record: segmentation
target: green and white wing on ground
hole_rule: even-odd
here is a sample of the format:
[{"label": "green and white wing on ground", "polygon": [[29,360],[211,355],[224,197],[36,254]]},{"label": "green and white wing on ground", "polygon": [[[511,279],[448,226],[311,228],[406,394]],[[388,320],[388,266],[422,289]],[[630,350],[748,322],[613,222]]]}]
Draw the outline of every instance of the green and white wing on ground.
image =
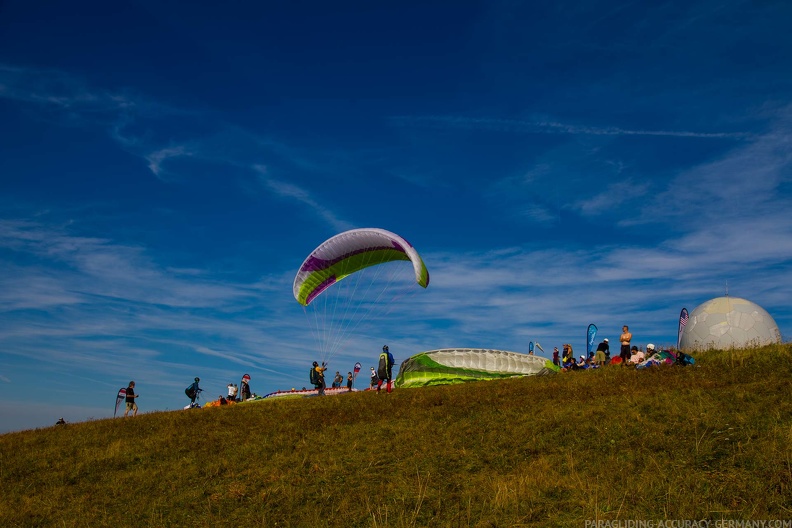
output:
[{"label": "green and white wing on ground", "polygon": [[551,361],[543,357],[499,350],[466,348],[434,350],[420,353],[409,358],[402,363],[395,383],[397,387],[414,387],[460,383],[483,380],[502,379],[523,376],[545,375],[560,371]]}]

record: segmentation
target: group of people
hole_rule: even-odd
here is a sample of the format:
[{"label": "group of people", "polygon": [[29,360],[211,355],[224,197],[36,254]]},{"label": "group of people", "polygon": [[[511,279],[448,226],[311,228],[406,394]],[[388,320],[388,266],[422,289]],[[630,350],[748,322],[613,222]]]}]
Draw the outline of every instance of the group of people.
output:
[{"label": "group of people", "polygon": [[[344,382],[344,376],[338,371],[337,371],[331,386],[333,388],[341,388]],[[348,372],[346,379],[346,386],[349,392],[352,388],[354,379],[352,372]]]},{"label": "group of people", "polygon": [[[378,369],[371,367],[371,374],[370,389],[380,392],[384,383],[387,393],[392,392],[392,373],[395,360],[389,349],[388,345],[384,345],[379,358]],[[327,369],[326,361],[320,364],[315,360],[310,371],[310,381],[317,391],[320,396],[325,395],[326,382],[325,381],[325,372]],[[343,381],[343,377],[338,370],[332,383],[332,388],[341,388]],[[348,372],[346,380],[346,386],[348,391],[352,391],[354,379],[352,372]]]},{"label": "group of people", "polygon": [[241,381],[241,388],[236,384],[229,383],[227,387],[227,392],[228,394],[226,398],[219,397],[231,402],[243,402],[253,397],[250,387],[248,378],[243,377]]},{"label": "group of people", "polygon": [[[229,383],[227,386],[227,397],[220,395],[217,401],[222,405],[231,402],[243,402],[254,397],[251,391],[249,384],[250,377],[246,374],[241,380],[240,385]],[[190,403],[187,408],[198,407],[196,400],[200,398],[200,393],[204,391],[199,387],[200,377],[195,377],[193,383],[185,389],[185,394],[190,399]]]},{"label": "group of people", "polygon": [[576,359],[571,344],[563,344],[563,350],[560,354],[557,346],[553,350],[553,363],[563,369],[574,370],[597,368],[610,364],[619,364],[623,367],[631,365],[636,365],[645,361],[647,357],[657,352],[655,345],[649,342],[646,347],[646,353],[639,347],[631,344],[633,337],[628,326],[624,324],[620,338],[620,349],[618,359],[611,359],[609,340],[606,338],[597,345],[596,351],[585,355],[581,355]]},{"label": "group of people", "polygon": [[[325,395],[326,383],[324,374],[327,369],[326,362],[323,362],[321,367],[317,361],[314,361],[310,374],[310,381],[318,391],[318,395],[322,396]],[[341,388],[344,381],[344,378],[338,370],[331,385],[332,388]],[[348,372],[346,380],[346,386],[348,391],[352,391],[354,378],[352,372]]]}]

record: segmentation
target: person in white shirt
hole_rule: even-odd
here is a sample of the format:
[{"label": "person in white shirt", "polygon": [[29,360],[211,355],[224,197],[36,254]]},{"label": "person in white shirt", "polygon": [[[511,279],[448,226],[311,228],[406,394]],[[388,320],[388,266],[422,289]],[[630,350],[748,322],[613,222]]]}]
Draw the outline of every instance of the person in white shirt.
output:
[{"label": "person in white shirt", "polygon": [[632,354],[630,359],[630,363],[637,365],[645,360],[645,356],[644,352],[639,350],[636,346],[632,346]]}]

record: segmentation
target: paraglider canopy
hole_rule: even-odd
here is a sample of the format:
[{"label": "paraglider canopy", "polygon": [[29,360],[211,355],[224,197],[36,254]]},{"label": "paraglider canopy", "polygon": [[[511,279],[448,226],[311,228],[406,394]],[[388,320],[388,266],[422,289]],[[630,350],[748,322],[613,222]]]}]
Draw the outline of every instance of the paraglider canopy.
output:
[{"label": "paraglider canopy", "polygon": [[302,264],[294,280],[293,291],[295,299],[305,307],[319,295],[333,284],[354,273],[368,267],[388,262],[401,260],[412,261],[416,282],[424,288],[428,287],[429,279],[428,270],[418,253],[407,240],[391,232],[376,228],[360,228],[341,233],[324,242],[311,253]]},{"label": "paraglider canopy", "polygon": [[529,355],[506,351],[486,349],[457,348],[459,349],[440,349],[419,353],[402,362],[396,382],[396,387],[414,387],[460,383],[480,380],[503,379],[513,377],[551,374],[560,370],[550,360],[534,355]]}]

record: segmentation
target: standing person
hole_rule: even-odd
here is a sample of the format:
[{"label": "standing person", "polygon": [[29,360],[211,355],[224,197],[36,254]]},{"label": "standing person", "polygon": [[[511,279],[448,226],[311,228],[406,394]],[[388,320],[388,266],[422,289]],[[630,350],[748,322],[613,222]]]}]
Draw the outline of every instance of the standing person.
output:
[{"label": "standing person", "polygon": [[125,400],[126,404],[126,408],[124,413],[124,417],[127,417],[130,410],[134,411],[133,412],[133,417],[135,417],[138,411],[138,407],[135,400],[139,395],[134,393],[135,381],[130,381],[129,385],[126,390],[126,396]]},{"label": "standing person", "polygon": [[238,386],[237,384],[233,384],[232,390],[232,394],[231,398],[234,402],[238,401],[237,397],[238,393]]},{"label": "standing person", "polygon": [[326,382],[325,379],[325,374],[324,374],[327,369],[325,361],[320,367],[317,363],[318,362],[314,362],[316,374],[317,383],[316,384],[318,391],[318,395],[321,396],[325,395]]},{"label": "standing person", "polygon": [[227,386],[227,394],[228,392],[227,400],[233,401],[235,398],[234,389],[234,385],[230,382]]},{"label": "standing person", "polygon": [[196,399],[202,390],[199,386],[200,379],[196,376],[193,383],[185,390],[185,394],[191,399],[190,407],[196,407]]},{"label": "standing person", "polygon": [[620,338],[621,347],[620,351],[621,365],[623,368],[630,359],[631,355],[630,344],[632,336],[627,325],[624,325],[622,331]]},{"label": "standing person", "polygon": [[353,377],[352,372],[348,372],[347,380],[346,384],[347,388],[348,391],[352,391],[353,383]]},{"label": "standing person", "polygon": [[339,388],[342,386],[343,380],[343,376],[339,373],[341,372],[337,371],[332,385],[333,388]]},{"label": "standing person", "polygon": [[379,394],[383,381],[387,381],[386,387],[387,393],[392,392],[392,368],[395,362],[395,361],[392,355],[389,351],[388,345],[384,345],[380,356],[377,374],[379,379],[377,385],[377,391]]},{"label": "standing person", "polygon": [[552,359],[554,365],[556,366],[560,366],[559,359],[559,350],[557,346],[554,349]]},{"label": "standing person", "polygon": [[251,390],[247,379],[244,376],[241,381],[241,388],[240,390],[241,394],[240,398],[243,402],[251,398]]},{"label": "standing person", "polygon": [[574,357],[574,353],[571,344],[563,344],[562,361],[562,366],[565,368],[571,368],[575,362]]},{"label": "standing person", "polygon": [[606,363],[606,360],[610,353],[609,346],[609,341],[606,337],[603,341],[598,344],[596,351],[594,360],[597,365],[602,366]]}]

